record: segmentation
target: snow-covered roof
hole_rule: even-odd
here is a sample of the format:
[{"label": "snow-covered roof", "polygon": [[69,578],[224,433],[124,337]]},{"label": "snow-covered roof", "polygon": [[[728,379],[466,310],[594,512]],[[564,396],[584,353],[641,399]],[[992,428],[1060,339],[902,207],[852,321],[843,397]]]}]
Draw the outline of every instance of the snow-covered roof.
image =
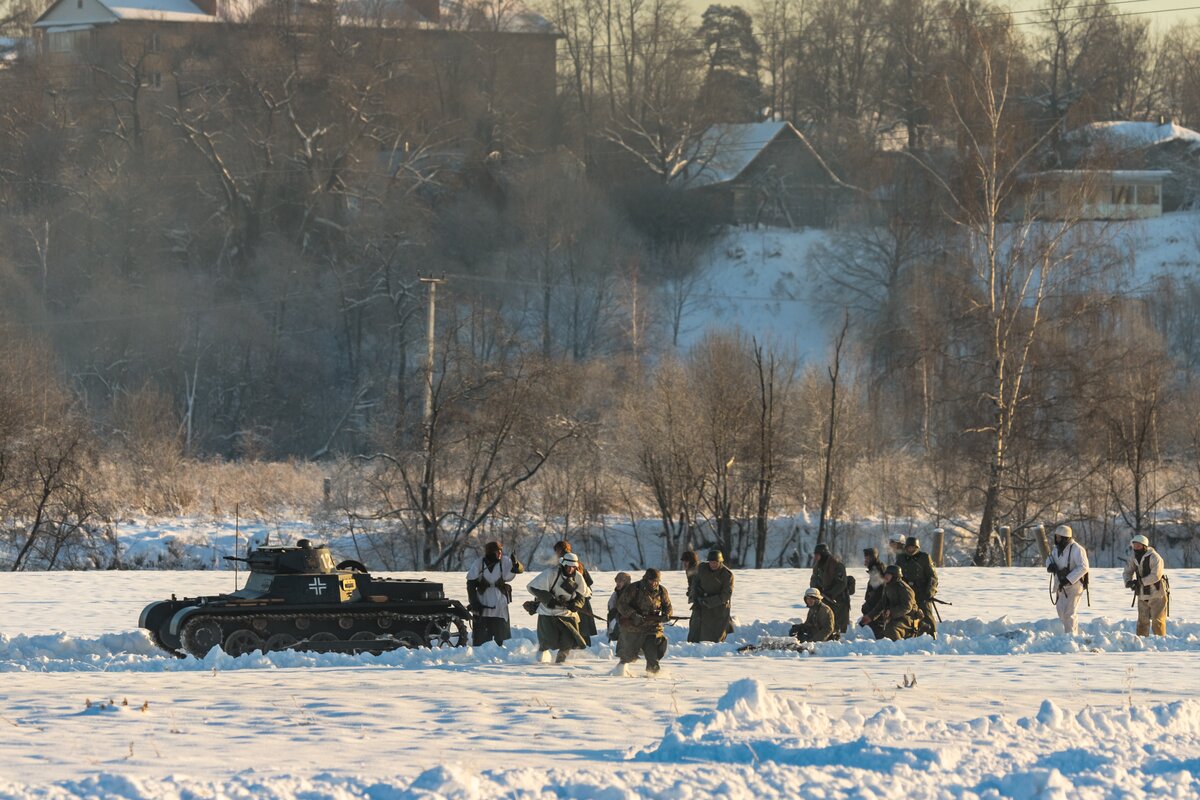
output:
[{"label": "snow-covered roof", "polygon": [[217,17],[205,13],[189,0],[98,0],[121,19],[153,19],[167,21],[214,21]]},{"label": "snow-covered roof", "polygon": [[671,180],[686,188],[715,185],[732,180],[741,175],[772,141],[787,130],[798,136],[800,135],[789,122],[770,121],[755,123],[725,123],[712,126],[704,132],[685,158],[681,159],[670,176]]},{"label": "snow-covered roof", "polygon": [[1174,141],[1187,142],[1192,149],[1200,148],[1200,133],[1173,123],[1160,124],[1152,122],[1127,121],[1093,122],[1068,133],[1067,139],[1087,144],[1102,144],[1114,149],[1131,150],[1146,148]]},{"label": "snow-covered roof", "polygon": [[71,12],[55,13],[64,0],[57,0],[34,22],[34,27],[61,31],[76,29],[81,25],[109,24],[124,20],[154,20],[168,22],[215,22],[218,18],[205,12],[188,0],[94,0],[94,6],[89,3],[86,10],[76,11],[70,6]]},{"label": "snow-covered roof", "polygon": [[1092,169],[1059,169],[1034,173],[1033,177],[1068,178],[1099,178],[1115,180],[1136,181],[1145,181],[1162,180],[1170,177],[1174,174],[1169,170],[1114,170]]},{"label": "snow-covered roof", "polygon": [[477,5],[468,5],[458,0],[439,0],[439,20],[430,20],[422,11],[418,4],[404,0],[340,0],[338,7],[342,23],[348,25],[362,24],[460,30],[494,30],[507,33],[531,33],[556,34],[557,30],[551,22],[539,14],[520,6],[508,8],[496,17],[490,16]]}]

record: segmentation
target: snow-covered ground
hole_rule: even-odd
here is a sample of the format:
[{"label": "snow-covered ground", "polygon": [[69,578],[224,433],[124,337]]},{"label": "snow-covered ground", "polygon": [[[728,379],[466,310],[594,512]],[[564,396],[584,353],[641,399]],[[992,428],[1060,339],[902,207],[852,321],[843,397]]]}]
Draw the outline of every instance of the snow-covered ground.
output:
[{"label": "snow-covered ground", "polygon": [[[1139,640],[1118,571],[1097,570],[1081,635],[1063,636],[1048,601],[1045,571],[960,569],[943,572],[944,621],[941,638],[879,643],[857,635],[819,647],[814,656],[785,652],[736,654],[736,645],[787,631],[807,575],[794,570],[738,571],[735,595],[738,634],[725,644],[687,645],[675,627],[665,673],[654,679],[614,676],[610,647],[600,642],[565,666],[538,663],[530,618],[517,608],[517,639],[506,649],[414,650],[371,656],[281,654],[177,660],[158,654],[135,625],[142,604],[166,595],[229,591],[234,581],[230,572],[14,573],[0,587],[0,797],[244,798],[571,797],[955,797],[1200,797],[1200,571],[1176,571],[1168,637]],[[597,609],[604,608],[612,574],[596,573]],[[452,596],[463,597],[462,575],[437,575]],[[664,575],[673,597],[682,601],[682,574]]]}]

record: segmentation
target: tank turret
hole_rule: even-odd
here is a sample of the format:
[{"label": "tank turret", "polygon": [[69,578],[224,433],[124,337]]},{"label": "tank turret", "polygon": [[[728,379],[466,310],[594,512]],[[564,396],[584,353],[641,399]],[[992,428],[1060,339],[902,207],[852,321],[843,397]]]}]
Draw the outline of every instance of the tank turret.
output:
[{"label": "tank turret", "polygon": [[380,652],[401,647],[466,645],[468,613],[459,601],[446,599],[442,584],[423,580],[399,580],[374,577],[358,561],[348,560],[336,564],[328,547],[302,539],[294,546],[259,547],[243,558],[225,557],[248,565],[250,574],[242,587],[233,593],[153,602],[143,609],[138,626],[147,629],[158,646],[178,656],[188,654],[201,658],[216,646],[231,654],[290,649],[323,652]]}]

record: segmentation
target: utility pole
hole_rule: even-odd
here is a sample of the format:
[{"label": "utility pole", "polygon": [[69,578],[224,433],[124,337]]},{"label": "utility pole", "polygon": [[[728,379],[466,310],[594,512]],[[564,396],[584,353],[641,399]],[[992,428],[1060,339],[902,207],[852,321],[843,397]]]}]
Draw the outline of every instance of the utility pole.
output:
[{"label": "utility pole", "polygon": [[435,349],[436,287],[445,282],[445,278],[422,277],[418,279],[428,287],[427,330],[427,358],[425,372],[425,400],[423,430],[424,465],[420,490],[420,511],[424,536],[422,551],[422,568],[429,569],[438,547],[438,524],[435,491],[435,472],[433,450],[433,380]]},{"label": "utility pole", "polygon": [[427,454],[431,446],[433,409],[433,380],[435,348],[436,289],[438,285],[446,282],[446,278],[420,277],[420,281],[428,286],[427,323],[427,359],[425,369],[425,395],[423,429],[424,443]]}]

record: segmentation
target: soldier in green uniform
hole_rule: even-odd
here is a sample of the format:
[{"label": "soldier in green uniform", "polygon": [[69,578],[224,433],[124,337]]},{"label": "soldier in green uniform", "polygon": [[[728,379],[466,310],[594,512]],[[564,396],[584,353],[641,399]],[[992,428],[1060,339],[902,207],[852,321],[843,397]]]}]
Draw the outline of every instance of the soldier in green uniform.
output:
[{"label": "soldier in green uniform", "polygon": [[837,638],[833,610],[824,599],[819,589],[815,588],[808,588],[804,595],[804,601],[808,609],[806,620],[792,627],[790,633],[801,642],[824,642]]},{"label": "soldier in green uniform", "polygon": [[719,549],[709,550],[707,562],[698,566],[695,578],[690,584],[689,593],[693,619],[699,618],[696,628],[697,641],[723,642],[731,629],[731,600],[734,583],[733,573],[725,566],[723,556]]},{"label": "soldier in green uniform", "polygon": [[833,609],[836,629],[840,632],[844,632],[848,629],[850,604],[846,571],[844,564],[833,556],[825,543],[818,543],[814,550],[812,573],[810,579],[810,587],[819,589],[824,600]]},{"label": "soldier in green uniform", "polygon": [[901,567],[904,578],[912,588],[915,594],[917,604],[924,618],[922,622],[923,629],[936,637],[936,625],[937,619],[933,599],[937,595],[938,577],[936,569],[929,554],[920,550],[919,538],[910,536],[905,543],[904,552],[898,556],[897,565]]},{"label": "soldier in green uniform", "polygon": [[671,616],[672,608],[668,592],[660,583],[660,572],[652,568],[646,570],[642,579],[626,587],[621,591],[617,601],[620,635],[617,641],[617,654],[622,665],[636,661],[640,654],[645,656],[647,672],[658,672],[660,668],[659,662],[666,652],[667,644],[662,625]]},{"label": "soldier in green uniform", "polygon": [[884,585],[876,602],[864,615],[858,623],[862,626],[872,626],[873,622],[882,621],[882,626],[876,634],[876,638],[887,638],[893,640],[908,638],[918,635],[916,626],[918,611],[914,592],[903,579],[902,569],[894,564],[887,567],[884,573]]}]

